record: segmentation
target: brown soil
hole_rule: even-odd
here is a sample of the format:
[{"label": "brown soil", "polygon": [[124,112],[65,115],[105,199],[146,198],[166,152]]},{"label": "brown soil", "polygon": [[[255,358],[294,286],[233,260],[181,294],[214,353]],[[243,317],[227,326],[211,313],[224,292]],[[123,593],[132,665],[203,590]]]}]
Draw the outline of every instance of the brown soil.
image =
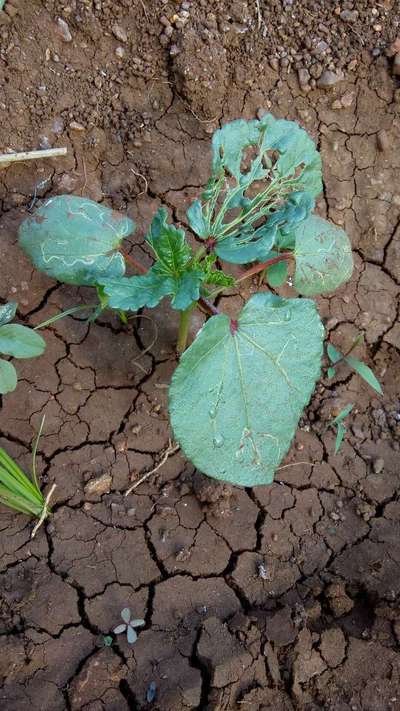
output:
[{"label": "brown soil", "polygon": [[[394,2],[337,3],[341,10],[360,10],[352,25],[340,19],[333,3],[156,2],[96,0],[11,0],[0,15],[0,145],[3,150],[66,145],[67,158],[13,166],[0,173],[2,298],[18,300],[21,322],[33,324],[88,297],[87,292],[55,283],[32,269],[17,247],[15,230],[28,209],[45,195],[72,191],[127,211],[139,224],[130,249],[147,264],[142,236],[156,207],[163,202],[184,225],[186,207],[208,177],[210,135],[217,124],[239,117],[252,118],[263,110],[299,121],[317,140],[324,162],[325,191],[318,210],[346,228],[352,240],[356,265],[351,283],[319,304],[331,340],[343,350],[359,331],[366,335],[358,354],[372,366],[384,386],[384,396],[378,399],[358,377],[341,370],[334,382],[321,383],[304,417],[287,462],[311,462],[282,470],[273,486],[243,491],[211,481],[195,471],[178,453],[127,499],[123,493],[133,480],[156,465],[168,444],[167,385],[175,365],[176,315],[165,306],[126,328],[109,314],[89,326],[77,317],[62,320],[46,331],[47,351],[41,359],[17,362],[20,379],[16,392],[4,398],[0,412],[1,446],[29,468],[29,449],[43,413],[47,421],[40,447],[40,469],[45,485],[56,483],[54,515],[32,542],[30,520],[2,509],[0,516],[1,709],[5,711],[118,711],[153,708],[162,711],[240,709],[286,711],[394,711],[400,709],[400,576],[399,423],[400,333],[398,310],[400,267],[400,92],[384,49],[396,36],[399,19]],[[300,33],[320,42],[321,23],[327,25],[332,58],[322,66],[345,75],[328,91],[299,85],[297,69],[319,63]],[[120,635],[109,648],[102,639],[118,624],[123,606],[147,621],[133,647]],[[333,456],[334,433],[323,431],[328,418],[349,402],[356,403],[348,435],[339,455]],[[293,71],[272,61],[293,47]],[[240,305],[239,295],[221,299],[221,307],[234,313]],[[57,17],[66,19],[73,41],[61,38]],[[283,51],[271,39],[279,24],[284,26]],[[156,685],[156,700],[147,701],[150,682]]]}]

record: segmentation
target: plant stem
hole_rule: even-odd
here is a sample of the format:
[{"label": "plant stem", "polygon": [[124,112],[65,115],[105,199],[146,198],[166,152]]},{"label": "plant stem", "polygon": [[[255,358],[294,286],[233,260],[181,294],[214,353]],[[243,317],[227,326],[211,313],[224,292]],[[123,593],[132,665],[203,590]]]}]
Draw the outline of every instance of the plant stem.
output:
[{"label": "plant stem", "polygon": [[119,250],[126,262],[127,262],[142,274],[146,274],[147,273],[147,269],[141,264],[134,259],[131,255],[126,252],[121,247]]},{"label": "plant stem", "polygon": [[292,259],[294,255],[290,252],[286,252],[288,253],[283,253],[266,261],[262,263],[257,264],[253,267],[246,271],[237,279],[237,283],[262,271],[272,265],[281,261]]},{"label": "plant stem", "polygon": [[221,313],[220,311],[211,301],[204,297],[200,297],[198,304],[199,306],[203,307],[204,310],[211,315],[218,315]]},{"label": "plant stem", "polygon": [[177,350],[178,354],[182,354],[186,348],[187,342],[190,323],[190,317],[193,307],[192,303],[186,310],[180,311],[180,318],[178,335],[177,346]]}]

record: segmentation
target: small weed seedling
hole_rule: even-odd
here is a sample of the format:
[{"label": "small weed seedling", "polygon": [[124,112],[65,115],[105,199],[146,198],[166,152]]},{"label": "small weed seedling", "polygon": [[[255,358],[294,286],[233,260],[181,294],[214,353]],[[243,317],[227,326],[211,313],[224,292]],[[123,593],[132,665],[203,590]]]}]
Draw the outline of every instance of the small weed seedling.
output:
[{"label": "small weed seedling", "polygon": [[[302,411],[308,403],[321,372],[324,330],[314,302],[310,298],[285,298],[264,290],[251,296],[240,313],[232,317],[220,312],[215,303],[216,296],[258,273],[275,289],[283,284],[291,273],[294,287],[301,297],[309,297],[333,291],[351,277],[353,262],[350,242],[344,230],[312,213],[322,186],[321,159],[310,136],[295,123],[266,115],[260,120],[236,120],[217,130],[213,136],[211,176],[200,197],[193,202],[187,213],[189,226],[199,245],[193,251],[183,230],[169,223],[166,208],[157,210],[145,239],[154,256],[154,264],[147,270],[123,250],[120,242],[135,230],[131,219],[86,199],[70,195],[51,198],[27,218],[20,229],[20,245],[36,267],[52,277],[68,284],[94,286],[99,300],[95,316],[104,308],[114,308],[119,314],[157,306],[163,298],[170,297],[172,308],[181,312],[177,348],[181,357],[169,390],[169,407],[174,437],[186,455],[202,473],[245,487],[271,483],[275,472],[290,445]],[[210,316],[192,344],[186,348],[191,315],[196,307]],[[220,262],[250,265],[237,280],[224,272]],[[141,274],[125,276],[126,264]]]},{"label": "small weed seedling", "polygon": [[45,499],[39,487],[36,466],[36,456],[39,439],[41,434],[44,422],[44,417],[41,424],[34,446],[32,454],[32,479],[27,476],[22,470],[5,451],[4,449],[0,448],[0,503],[16,511],[33,516],[39,519],[32,532],[32,537],[34,537],[39,527],[51,512],[49,505],[50,499],[56,485],[53,485],[50,489],[49,493]]},{"label": "small weed seedling", "polygon": [[[40,356],[44,352],[46,345],[42,337],[33,330],[28,327],[22,325],[9,323],[15,316],[18,305],[14,302],[10,302],[0,306],[0,353],[20,359],[30,358]],[[0,396],[13,391],[16,387],[17,383],[17,374],[14,365],[6,360],[0,358]]]},{"label": "small weed seedling", "polygon": [[343,408],[340,412],[334,419],[329,422],[326,429],[331,428],[337,428],[337,431],[335,443],[335,454],[338,453],[344,438],[344,436],[347,430],[343,423],[343,421],[349,414],[352,410],[355,404],[350,404]]},{"label": "small weed seedling", "polygon": [[114,634],[120,634],[126,632],[128,644],[134,644],[137,639],[137,633],[135,628],[145,625],[145,621],[141,619],[131,619],[131,612],[129,608],[124,608],[121,612],[121,617],[125,623],[119,625],[113,630]]},{"label": "small weed seedling", "polygon": [[327,346],[327,354],[329,359],[332,364],[327,370],[327,376],[330,378],[335,376],[338,366],[342,364],[346,364],[356,372],[379,394],[382,394],[382,389],[380,384],[373,372],[366,364],[358,359],[354,358],[351,354],[356,347],[363,341],[363,335],[359,334],[346,354],[344,355],[339,351],[329,342]]}]

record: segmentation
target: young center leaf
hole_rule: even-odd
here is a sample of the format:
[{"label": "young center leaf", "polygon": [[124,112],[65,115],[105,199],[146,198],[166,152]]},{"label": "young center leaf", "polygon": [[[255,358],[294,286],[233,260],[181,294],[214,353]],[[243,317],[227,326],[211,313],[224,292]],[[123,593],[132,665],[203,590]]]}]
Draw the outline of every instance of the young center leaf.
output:
[{"label": "young center leaf", "polygon": [[236,322],[223,315],[214,316],[206,323],[193,343],[184,353],[172,379],[169,396],[170,415],[175,438],[188,458],[201,471],[215,478],[244,486],[253,486],[271,483],[276,469],[289,448],[302,411],[310,398],[320,371],[324,330],[314,303],[306,299],[284,299],[268,293],[260,293],[253,296],[245,306]]},{"label": "young center leaf", "polygon": [[205,283],[223,286],[232,286],[234,279],[213,268],[215,257],[209,254],[200,265],[194,257],[191,249],[186,240],[184,230],[167,223],[167,209],[159,208],[153,220],[146,239],[154,253],[156,261],[145,275],[113,279],[102,279],[101,283],[109,299],[109,304],[112,308],[135,311],[144,306],[155,307],[165,296],[170,296],[172,307],[179,310],[185,310],[195,301],[199,300],[201,283]]},{"label": "young center leaf", "polygon": [[295,228],[295,246],[294,253],[296,264],[294,279],[294,286],[301,295],[310,296],[334,291],[351,277],[353,266],[353,262],[351,246],[348,236],[342,229],[316,215],[312,215]]},{"label": "young center leaf", "polygon": [[19,233],[20,246],[37,268],[49,276],[65,283],[79,285],[97,285],[101,277],[121,277],[125,271],[125,262],[118,249],[123,239],[134,231],[135,225],[131,219],[91,200],[71,195],[61,195],[49,199],[22,223]]},{"label": "young center leaf", "polygon": [[212,141],[212,176],[202,196],[202,201],[196,200],[188,210],[189,225],[201,239],[209,238],[215,241],[215,253],[228,262],[243,263],[257,260],[262,261],[274,245],[283,241],[284,234],[308,216],[314,205],[314,199],[322,189],[321,172],[321,160],[313,142],[306,132],[294,122],[278,119],[267,113],[261,120],[247,121],[240,119],[227,124],[215,132]]},{"label": "young center leaf", "polygon": [[179,310],[184,310],[200,297],[200,285],[203,280],[203,272],[193,263],[191,247],[186,242],[184,230],[167,223],[167,209],[159,208],[153,220],[146,238],[154,253],[156,259],[155,263],[145,275],[124,278],[108,279],[101,279],[101,283],[109,299],[109,304],[112,308],[135,311],[144,306],[154,307],[166,296],[172,296],[172,306]]}]

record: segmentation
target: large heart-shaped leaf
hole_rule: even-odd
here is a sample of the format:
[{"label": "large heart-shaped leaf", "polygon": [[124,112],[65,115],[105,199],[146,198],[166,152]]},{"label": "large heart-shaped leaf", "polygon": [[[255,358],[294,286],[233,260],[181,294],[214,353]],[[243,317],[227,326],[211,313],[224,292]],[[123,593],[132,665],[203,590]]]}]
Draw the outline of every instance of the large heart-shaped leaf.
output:
[{"label": "large heart-shaped leaf", "polygon": [[300,293],[306,296],[312,296],[333,291],[350,278],[353,270],[353,262],[351,244],[347,235],[342,229],[316,215],[312,215],[295,229],[295,248],[294,253],[296,260],[296,265],[294,279],[294,286]]},{"label": "large heart-shaped leaf", "polygon": [[249,300],[236,322],[223,315],[214,316],[206,323],[193,343],[184,353],[173,377],[170,389],[170,415],[175,437],[185,453],[198,469],[212,477],[245,486],[252,486],[271,483],[276,469],[290,446],[301,412],[309,400],[320,372],[324,330],[314,302],[306,299],[287,300],[268,293],[258,293]]},{"label": "large heart-shaped leaf", "polygon": [[16,357],[22,359],[40,356],[44,352],[46,345],[45,341],[38,333],[27,327],[17,324],[6,324],[0,327],[0,353]]},{"label": "large heart-shaped leaf", "polygon": [[125,262],[118,249],[123,238],[133,232],[135,225],[131,219],[89,199],[68,195],[61,195],[48,200],[22,223],[19,233],[20,245],[38,269],[57,280],[71,284],[97,285],[100,277],[119,277],[125,273]]},{"label": "large heart-shaped leaf", "polygon": [[2,359],[0,359],[0,394],[2,395],[6,394],[15,390],[17,383],[17,376],[16,371],[12,363],[9,362]]}]

